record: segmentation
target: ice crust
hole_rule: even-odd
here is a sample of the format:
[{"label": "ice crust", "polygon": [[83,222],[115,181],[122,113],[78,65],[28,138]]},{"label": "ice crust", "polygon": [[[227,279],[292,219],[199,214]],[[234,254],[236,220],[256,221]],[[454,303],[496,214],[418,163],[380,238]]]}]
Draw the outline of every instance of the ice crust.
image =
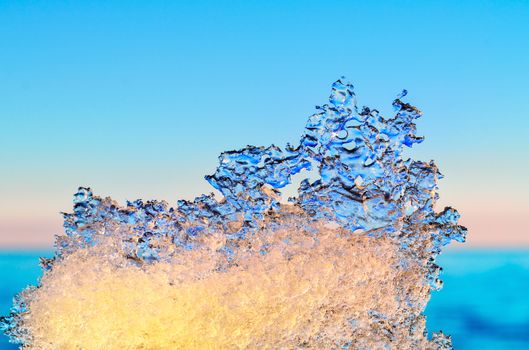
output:
[{"label": "ice crust", "polygon": [[[134,201],[121,206],[111,199],[95,196],[90,189],[81,187],[75,195],[73,213],[64,214],[65,234],[57,237],[55,257],[41,260],[43,275],[37,287],[27,288],[16,297],[11,314],[0,320],[3,331],[24,349],[423,349],[452,349],[450,337],[440,332],[428,337],[423,313],[432,291],[440,288],[439,267],[434,262],[441,249],[452,240],[464,241],[466,229],[456,223],[460,215],[452,207],[436,213],[437,181],[442,177],[434,163],[403,159],[403,149],[420,142],[414,121],[422,115],[419,110],[403,101],[405,90],[393,103],[396,112],[393,118],[383,118],[377,110],[357,107],[352,85],[341,79],[333,84],[329,101],[310,117],[298,145],[259,147],[252,146],[220,154],[217,172],[205,178],[223,196],[203,195],[192,201],[179,200],[175,209],[162,201]],[[312,170],[320,174],[316,180],[302,180],[296,197],[282,202],[280,189],[291,183],[294,174]]]}]

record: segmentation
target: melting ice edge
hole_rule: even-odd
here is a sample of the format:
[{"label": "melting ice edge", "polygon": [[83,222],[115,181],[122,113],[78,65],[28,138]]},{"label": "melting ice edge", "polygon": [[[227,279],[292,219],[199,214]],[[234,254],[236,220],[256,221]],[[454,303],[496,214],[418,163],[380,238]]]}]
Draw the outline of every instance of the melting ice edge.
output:
[{"label": "melting ice edge", "polygon": [[[437,181],[442,177],[434,163],[403,159],[403,149],[424,140],[416,135],[415,120],[422,115],[417,108],[403,101],[406,90],[393,101],[396,116],[386,119],[375,109],[357,106],[353,86],[342,78],[333,84],[329,103],[317,108],[317,113],[309,117],[299,143],[281,148],[248,146],[240,150],[221,153],[216,173],[205,178],[223,196],[219,201],[213,194],[199,196],[193,201],[179,200],[175,209],[163,201],[133,201],[121,206],[109,198],[94,196],[89,188],[80,187],[74,198],[74,212],[64,215],[65,234],[56,237],[55,257],[41,260],[43,275],[37,287],[29,287],[16,296],[11,314],[0,319],[2,330],[25,349],[452,349],[450,337],[440,332],[428,337],[423,313],[432,291],[440,289],[439,268],[434,262],[443,247],[453,240],[464,242],[466,229],[457,224],[459,213],[449,206],[439,213],[433,209],[438,196]],[[281,202],[281,189],[290,184],[294,175],[302,172],[317,174],[301,181],[296,197]]]}]

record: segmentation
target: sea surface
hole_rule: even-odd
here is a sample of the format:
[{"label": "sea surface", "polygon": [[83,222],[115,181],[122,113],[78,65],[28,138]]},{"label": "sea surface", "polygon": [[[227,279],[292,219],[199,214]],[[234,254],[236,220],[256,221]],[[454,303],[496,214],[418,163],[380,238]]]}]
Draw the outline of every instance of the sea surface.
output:
[{"label": "sea surface", "polygon": [[[452,249],[442,254],[438,259],[438,264],[445,268],[442,277],[445,287],[439,292],[434,292],[426,312],[429,332],[441,330],[451,335],[455,349],[466,350],[474,349],[485,350],[529,350],[529,250],[512,250]],[[40,256],[51,256],[51,252],[41,251],[0,251],[0,315],[8,313],[14,295],[27,285],[35,284],[41,273],[38,262]],[[0,335],[0,349],[5,350],[18,349],[18,345],[8,344],[6,336]]]}]

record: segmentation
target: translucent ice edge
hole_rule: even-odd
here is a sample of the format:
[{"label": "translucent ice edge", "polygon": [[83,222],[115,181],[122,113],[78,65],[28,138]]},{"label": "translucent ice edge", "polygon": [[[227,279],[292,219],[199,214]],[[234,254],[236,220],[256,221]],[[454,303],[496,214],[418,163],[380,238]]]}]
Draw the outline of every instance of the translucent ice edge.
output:
[{"label": "translucent ice edge", "polygon": [[[418,109],[402,101],[406,90],[394,100],[395,117],[385,119],[377,110],[357,107],[352,85],[341,79],[333,84],[329,103],[317,108],[317,113],[310,116],[298,145],[260,147],[252,146],[220,154],[217,171],[205,179],[223,195],[219,201],[213,194],[200,196],[193,201],[180,200],[174,209],[162,201],[133,201],[122,207],[110,199],[94,196],[90,189],[81,187],[75,195],[73,213],[64,215],[65,234],[56,238],[56,253],[52,259],[40,259],[44,272],[38,286],[28,288],[16,296],[11,314],[0,319],[0,326],[13,342],[21,344],[23,349],[435,349],[452,349],[450,337],[438,332],[428,339],[423,312],[431,292],[442,287],[435,258],[451,240],[464,241],[466,229],[457,224],[459,213],[450,207],[436,213],[437,182],[441,175],[434,163],[403,159],[403,149],[424,140],[416,135],[415,120],[422,115]],[[281,202],[281,189],[292,182],[292,177],[303,171],[319,175],[302,180],[296,197]]]}]

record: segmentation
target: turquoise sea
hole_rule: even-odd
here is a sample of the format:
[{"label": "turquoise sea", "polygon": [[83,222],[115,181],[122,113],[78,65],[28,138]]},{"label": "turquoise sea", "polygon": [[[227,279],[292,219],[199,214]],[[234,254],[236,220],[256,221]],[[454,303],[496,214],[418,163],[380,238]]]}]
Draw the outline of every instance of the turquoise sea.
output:
[{"label": "turquoise sea", "polygon": [[[444,284],[442,291],[434,293],[426,312],[428,319],[427,324],[430,331],[442,330],[452,335],[455,348],[462,350],[476,349],[483,350],[525,350],[529,349],[529,250],[487,250],[467,249],[465,250],[450,250],[439,257],[438,262],[444,269],[442,277]],[[39,256],[50,256],[51,252],[35,251],[2,251],[0,255],[0,314],[6,314],[10,307],[13,295],[29,284],[34,284],[40,274],[38,260]],[[19,347],[8,343],[5,336],[0,335],[0,349],[11,350]]]}]

